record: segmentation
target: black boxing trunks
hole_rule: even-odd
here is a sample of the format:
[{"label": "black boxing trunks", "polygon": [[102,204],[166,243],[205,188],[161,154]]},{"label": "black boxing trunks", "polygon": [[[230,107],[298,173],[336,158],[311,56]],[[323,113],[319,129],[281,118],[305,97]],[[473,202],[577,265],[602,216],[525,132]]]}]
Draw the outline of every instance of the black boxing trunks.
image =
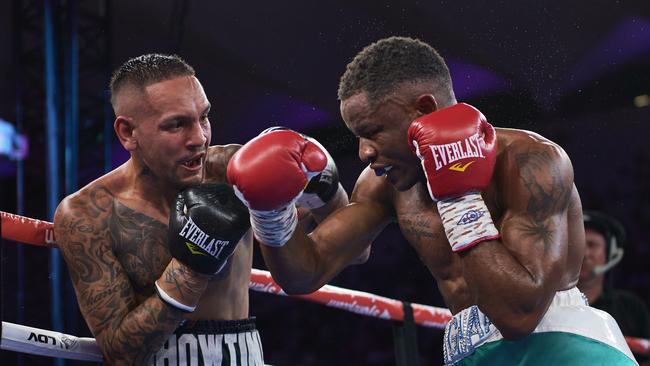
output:
[{"label": "black boxing trunks", "polygon": [[194,366],[207,365],[220,366],[240,365],[263,366],[263,353],[259,334],[255,326],[255,318],[231,321],[187,321],[178,328],[168,339],[163,346],[149,361],[150,366],[179,366],[183,365]]}]

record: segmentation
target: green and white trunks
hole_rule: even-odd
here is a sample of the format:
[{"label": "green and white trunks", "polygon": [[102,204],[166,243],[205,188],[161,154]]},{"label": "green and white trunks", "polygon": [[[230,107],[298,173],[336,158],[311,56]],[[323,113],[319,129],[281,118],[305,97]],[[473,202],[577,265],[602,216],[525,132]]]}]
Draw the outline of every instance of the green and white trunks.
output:
[{"label": "green and white trunks", "polygon": [[557,292],[547,312],[531,335],[515,341],[505,340],[488,318],[474,305],[456,314],[446,326],[444,338],[444,350],[445,364],[458,366],[493,365],[569,365],[573,366],[588,365],[638,365],[635,360],[615,320],[607,313],[588,306],[583,294],[576,288]]}]

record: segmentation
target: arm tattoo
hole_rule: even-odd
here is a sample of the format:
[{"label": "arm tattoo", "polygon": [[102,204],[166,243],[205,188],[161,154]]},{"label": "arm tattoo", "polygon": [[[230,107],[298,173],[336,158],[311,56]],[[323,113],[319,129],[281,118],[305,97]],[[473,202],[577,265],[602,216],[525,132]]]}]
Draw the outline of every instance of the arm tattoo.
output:
[{"label": "arm tattoo", "polygon": [[440,233],[435,231],[427,215],[419,214],[414,214],[410,215],[404,215],[399,221],[401,229],[404,235],[412,237],[416,240],[419,241],[425,238],[431,240],[435,240],[440,237]]},{"label": "arm tattoo", "polygon": [[[563,175],[557,165],[555,160],[545,151],[530,151],[516,155],[516,162],[522,179],[530,194],[527,211],[537,220],[542,219],[561,209],[566,208],[571,191],[571,187],[567,187],[563,181]],[[551,184],[543,182],[551,178]]]},{"label": "arm tattoo", "polygon": [[190,303],[201,297],[206,287],[206,282],[197,277],[196,275],[189,272],[187,267],[180,265],[173,260],[163,274],[163,279],[164,283],[172,284],[174,290],[170,294],[173,298],[189,299]]},{"label": "arm tattoo", "polygon": [[544,247],[545,252],[550,248],[554,238],[554,234],[553,230],[549,226],[549,225],[542,221],[531,220],[531,221],[526,223],[521,230],[522,230],[524,236],[531,237],[535,241],[541,241]]},{"label": "arm tattoo", "polygon": [[527,211],[531,219],[522,229],[524,235],[530,237],[534,240],[543,243],[545,250],[549,249],[554,240],[554,229],[551,221],[547,219],[556,213],[567,209],[572,186],[566,184],[564,174],[558,165],[557,158],[553,156],[544,150],[529,150],[524,153],[516,154],[515,159],[520,175],[529,194],[529,199],[527,205]]},{"label": "arm tattoo", "polygon": [[149,355],[158,350],[183,317],[182,312],[170,308],[154,297],[149,297],[139,304],[135,294],[145,297],[153,293],[152,285],[170,259],[166,246],[166,225],[119,204],[111,192],[102,187],[97,187],[84,197],[69,200],[69,209],[55,223],[57,238],[61,239],[61,247],[85,318],[105,353],[111,357],[110,361],[129,364],[144,364]]}]

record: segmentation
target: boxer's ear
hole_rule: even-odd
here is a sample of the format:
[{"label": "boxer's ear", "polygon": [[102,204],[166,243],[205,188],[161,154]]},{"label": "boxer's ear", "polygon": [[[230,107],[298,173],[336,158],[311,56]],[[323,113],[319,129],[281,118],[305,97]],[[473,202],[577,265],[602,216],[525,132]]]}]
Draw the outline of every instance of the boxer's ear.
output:
[{"label": "boxer's ear", "polygon": [[132,151],[136,149],[137,145],[137,140],[134,135],[134,131],[135,125],[132,119],[126,116],[118,115],[114,122],[114,129],[118,138],[123,146],[127,151]]},{"label": "boxer's ear", "polygon": [[416,98],[416,103],[415,108],[421,115],[425,115],[433,112],[437,110],[438,108],[437,102],[433,94],[428,93],[426,94],[422,94]]}]

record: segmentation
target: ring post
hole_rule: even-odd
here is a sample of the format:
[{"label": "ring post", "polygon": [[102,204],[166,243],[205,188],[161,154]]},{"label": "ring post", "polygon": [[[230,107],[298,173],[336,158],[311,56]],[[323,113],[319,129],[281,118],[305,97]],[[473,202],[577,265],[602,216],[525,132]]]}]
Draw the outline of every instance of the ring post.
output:
[{"label": "ring post", "polygon": [[404,313],[404,317],[403,322],[393,322],[393,334],[395,350],[396,362],[396,366],[419,366],[419,356],[416,332],[412,305],[408,302],[402,302]]}]

